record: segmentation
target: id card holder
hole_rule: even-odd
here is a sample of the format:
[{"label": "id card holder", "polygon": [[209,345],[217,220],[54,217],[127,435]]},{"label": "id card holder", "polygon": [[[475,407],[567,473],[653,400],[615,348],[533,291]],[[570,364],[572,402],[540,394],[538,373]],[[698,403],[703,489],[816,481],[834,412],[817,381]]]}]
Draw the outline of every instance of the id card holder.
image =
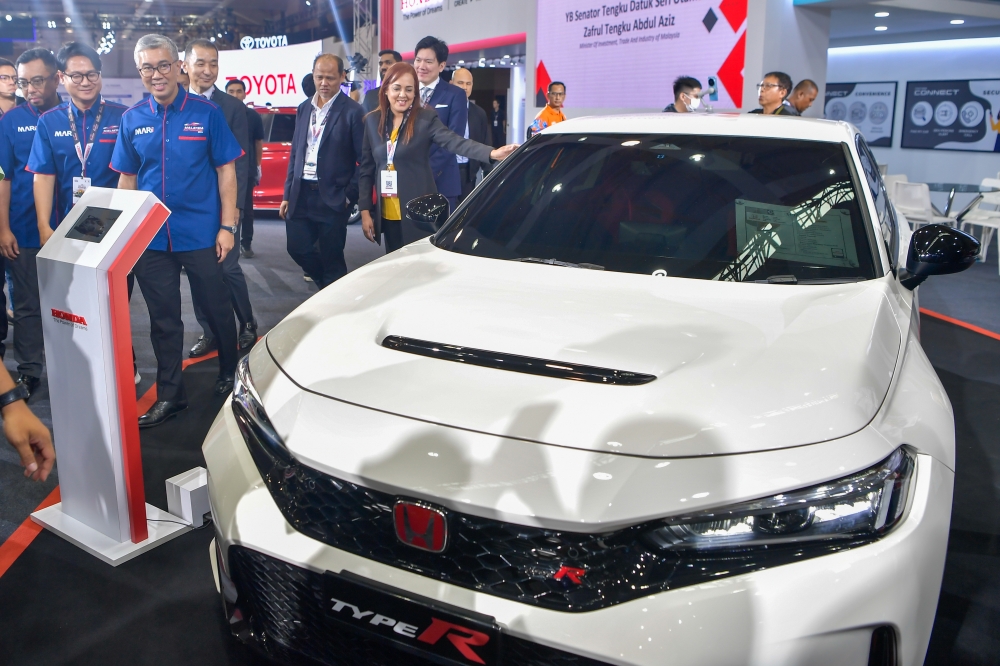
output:
[{"label": "id card holder", "polygon": [[80,199],[83,195],[87,188],[89,188],[91,184],[91,179],[86,177],[74,177],[72,184],[73,202],[74,204],[78,203]]},{"label": "id card holder", "polygon": [[398,173],[395,171],[384,170],[380,172],[381,176],[381,186],[380,190],[383,197],[398,197]]},{"label": "id card holder", "polygon": [[303,169],[303,177],[309,179],[316,179],[316,162],[305,162]]}]

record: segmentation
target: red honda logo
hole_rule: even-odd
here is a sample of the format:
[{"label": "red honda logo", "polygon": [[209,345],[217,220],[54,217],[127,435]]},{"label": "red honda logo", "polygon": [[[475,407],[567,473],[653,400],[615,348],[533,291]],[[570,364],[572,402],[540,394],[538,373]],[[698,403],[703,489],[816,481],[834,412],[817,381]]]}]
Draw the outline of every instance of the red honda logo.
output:
[{"label": "red honda logo", "polygon": [[584,569],[572,567],[563,565],[552,577],[556,580],[562,580],[564,577],[569,579],[573,583],[577,585],[583,584],[581,578],[588,572]]},{"label": "red honda logo", "polygon": [[396,534],[399,540],[407,545],[434,553],[441,553],[446,549],[448,537],[446,517],[443,511],[423,504],[406,501],[398,501],[393,508],[394,523]]}]

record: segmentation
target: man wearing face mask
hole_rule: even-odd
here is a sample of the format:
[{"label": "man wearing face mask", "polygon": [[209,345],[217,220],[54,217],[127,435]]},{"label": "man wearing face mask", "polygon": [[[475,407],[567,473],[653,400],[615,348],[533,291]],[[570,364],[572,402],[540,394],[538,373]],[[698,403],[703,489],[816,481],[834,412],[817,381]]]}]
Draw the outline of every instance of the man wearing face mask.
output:
[{"label": "man wearing face mask", "polygon": [[664,109],[664,112],[676,112],[680,113],[693,112],[700,108],[702,88],[700,81],[690,76],[681,76],[675,80],[673,85],[674,101]]}]

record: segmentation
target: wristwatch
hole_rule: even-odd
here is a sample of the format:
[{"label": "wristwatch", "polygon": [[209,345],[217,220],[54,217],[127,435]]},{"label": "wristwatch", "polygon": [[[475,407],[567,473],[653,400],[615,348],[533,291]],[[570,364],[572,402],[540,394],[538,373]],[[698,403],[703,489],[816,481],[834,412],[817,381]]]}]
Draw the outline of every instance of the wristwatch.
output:
[{"label": "wristwatch", "polygon": [[0,395],[0,409],[1,409],[19,400],[27,400],[30,396],[29,389],[23,384],[17,383],[14,388]]},{"label": "wristwatch", "polygon": [[229,232],[235,236],[237,230],[236,226],[220,225],[222,229]]}]

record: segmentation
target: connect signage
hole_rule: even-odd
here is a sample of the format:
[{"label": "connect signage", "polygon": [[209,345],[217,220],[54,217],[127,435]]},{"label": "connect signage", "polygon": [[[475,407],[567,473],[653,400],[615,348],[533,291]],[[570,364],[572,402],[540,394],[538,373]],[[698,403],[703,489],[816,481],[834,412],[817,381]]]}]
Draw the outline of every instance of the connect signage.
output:
[{"label": "connect signage", "polygon": [[904,109],[902,147],[907,148],[956,150],[983,152],[1000,152],[1000,80],[957,80],[953,81],[936,81],[908,82]]},{"label": "connect signage", "polygon": [[432,13],[443,10],[444,0],[401,0],[401,10],[404,17],[409,17],[415,15],[421,15],[427,13]]},{"label": "connect signage", "polygon": [[870,83],[827,83],[825,90],[825,103],[824,110],[826,119],[850,122],[858,128],[870,146],[881,147],[892,147],[892,142],[897,86],[896,82],[874,82]]},{"label": "connect signage", "polygon": [[673,102],[672,83],[678,76],[692,76],[699,79],[705,92],[714,87],[702,100],[722,110],[743,107],[743,75],[747,18],[747,0],[605,0],[589,3],[578,0],[545,0],[537,2],[537,25],[547,27],[537,33],[536,106],[544,105],[544,90],[550,81],[566,82],[567,89],[566,106],[578,108],[640,108],[660,110]]},{"label": "connect signage", "polygon": [[248,35],[241,38],[240,43],[241,48],[245,50],[256,49],[282,47],[288,46],[288,40],[286,35],[280,35],[261,37],[253,37]]},{"label": "connect signage", "polygon": [[314,58],[322,51],[322,42],[314,42],[262,49],[234,50],[224,50],[219,52],[219,87],[223,87],[226,82],[237,78],[243,81],[247,91],[247,102],[259,107],[270,103],[273,107],[296,106],[307,98],[301,89],[301,83],[306,74],[311,72]]}]

